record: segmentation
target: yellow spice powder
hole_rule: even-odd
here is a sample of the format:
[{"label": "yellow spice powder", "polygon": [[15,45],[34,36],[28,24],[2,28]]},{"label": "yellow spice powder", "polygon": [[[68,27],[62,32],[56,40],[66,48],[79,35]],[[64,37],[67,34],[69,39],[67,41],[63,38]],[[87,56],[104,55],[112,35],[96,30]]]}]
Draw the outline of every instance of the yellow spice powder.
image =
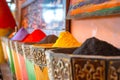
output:
[{"label": "yellow spice powder", "polygon": [[61,32],[59,36],[59,37],[56,42],[52,47],[58,47],[65,48],[76,47],[80,47],[81,43],[78,42],[72,35],[73,34],[71,34],[67,31],[65,32]]}]

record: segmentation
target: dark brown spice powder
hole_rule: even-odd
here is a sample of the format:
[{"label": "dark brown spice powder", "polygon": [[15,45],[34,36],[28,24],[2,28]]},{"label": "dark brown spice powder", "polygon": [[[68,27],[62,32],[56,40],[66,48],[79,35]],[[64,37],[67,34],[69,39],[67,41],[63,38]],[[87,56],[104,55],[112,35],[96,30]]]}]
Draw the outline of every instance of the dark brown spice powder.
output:
[{"label": "dark brown spice powder", "polygon": [[120,50],[115,47],[112,45],[104,41],[98,39],[94,37],[88,39],[80,46],[82,47],[80,47],[73,52],[73,54],[89,55],[97,55],[110,56],[116,56],[120,55]]}]

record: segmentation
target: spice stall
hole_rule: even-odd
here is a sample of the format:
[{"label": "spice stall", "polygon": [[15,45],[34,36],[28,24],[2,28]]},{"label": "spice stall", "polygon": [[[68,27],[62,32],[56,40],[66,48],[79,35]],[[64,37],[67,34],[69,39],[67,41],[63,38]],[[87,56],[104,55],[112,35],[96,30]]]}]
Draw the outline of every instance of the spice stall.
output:
[{"label": "spice stall", "polygon": [[[120,0],[34,0],[26,5],[25,4],[30,1],[25,0],[22,6],[21,11],[21,18],[20,27],[21,27],[11,39],[11,40],[7,39],[10,43],[10,47],[8,46],[12,52],[12,58],[8,58],[10,54],[7,54],[8,60],[13,59],[14,66],[15,70],[16,78],[20,80],[119,80],[120,67],[119,63],[120,55],[120,47],[119,38],[120,40],[119,33],[120,35],[119,28],[120,22],[119,24],[120,16]],[[3,48],[5,43],[4,38],[2,38],[3,42]],[[7,52],[4,50],[5,54]]]}]

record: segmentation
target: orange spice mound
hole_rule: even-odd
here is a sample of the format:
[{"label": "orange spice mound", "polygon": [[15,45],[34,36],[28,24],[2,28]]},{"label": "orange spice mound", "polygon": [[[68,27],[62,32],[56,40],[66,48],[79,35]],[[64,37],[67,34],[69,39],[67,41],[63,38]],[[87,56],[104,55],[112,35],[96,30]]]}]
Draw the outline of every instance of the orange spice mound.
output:
[{"label": "orange spice mound", "polygon": [[42,31],[39,29],[37,29],[35,30],[25,38],[22,42],[27,42],[25,43],[34,42],[38,42],[44,38],[45,36],[46,38],[46,34]]},{"label": "orange spice mound", "polygon": [[58,47],[65,48],[76,47],[80,47],[81,43],[78,42],[72,35],[71,33],[70,35],[70,33],[66,31],[67,32],[61,32],[59,37],[56,42],[52,47]]}]

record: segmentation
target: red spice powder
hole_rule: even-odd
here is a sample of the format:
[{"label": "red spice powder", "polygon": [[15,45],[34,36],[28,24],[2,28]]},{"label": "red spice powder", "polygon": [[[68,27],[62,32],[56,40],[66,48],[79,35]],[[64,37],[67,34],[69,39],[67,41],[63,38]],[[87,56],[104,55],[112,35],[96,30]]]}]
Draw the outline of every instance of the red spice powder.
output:
[{"label": "red spice powder", "polygon": [[37,29],[35,30],[24,39],[23,40],[22,42],[30,43],[31,42],[38,42],[44,38],[45,36],[46,38],[46,34],[42,31],[39,29]]}]

